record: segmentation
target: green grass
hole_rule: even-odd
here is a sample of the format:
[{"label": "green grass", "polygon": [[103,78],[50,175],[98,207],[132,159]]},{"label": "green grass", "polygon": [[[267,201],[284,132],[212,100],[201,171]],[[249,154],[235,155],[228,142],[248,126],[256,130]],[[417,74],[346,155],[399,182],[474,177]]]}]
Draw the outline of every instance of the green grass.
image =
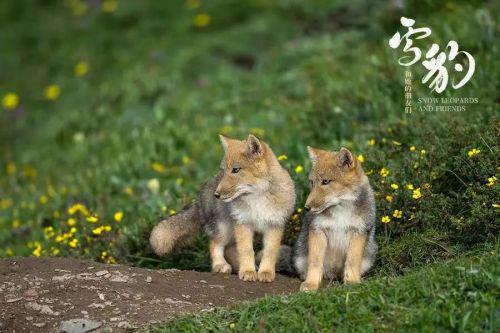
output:
[{"label": "green grass", "polygon": [[[201,1],[198,8],[190,8],[185,1],[119,1],[116,11],[104,12],[96,1],[1,1],[0,6],[0,97],[14,91],[21,100],[13,110],[0,109],[0,256],[61,255],[149,267],[210,270],[206,239],[201,235],[194,245],[165,258],[156,258],[147,245],[148,234],[156,221],[194,199],[200,185],[217,171],[222,154],[217,133],[244,139],[250,131],[271,144],[277,155],[286,154],[283,164],[290,172],[297,186],[297,207],[302,206],[307,195],[308,145],[335,150],[344,145],[365,157],[364,167],[376,192],[380,254],[369,281],[391,281],[403,287],[409,273],[428,272],[428,265],[488,252],[497,246],[500,228],[497,220],[499,191],[498,180],[489,186],[491,177],[500,178],[498,158],[500,136],[498,116],[499,66],[498,26],[499,8],[497,2],[467,1],[403,1],[401,9],[391,1],[228,1]],[[478,97],[480,103],[468,105],[466,112],[416,112],[404,115],[404,68],[396,63],[402,52],[388,48],[388,40],[400,27],[399,18],[410,13],[419,26],[431,26],[433,35],[418,45],[426,49],[434,42],[443,47],[452,39],[474,56],[477,66],[473,79],[459,90],[447,89],[443,97]],[[421,97],[432,96],[430,89],[419,82],[425,71],[414,66],[414,104]],[[288,222],[285,242],[293,245],[302,217],[297,211]],[[68,211],[77,202],[99,217],[97,222],[88,222],[85,216]],[[54,100],[44,98],[44,88],[54,83],[60,88],[60,96]],[[198,14],[208,14],[212,19],[206,27],[193,27],[193,21]],[[74,66],[82,61],[88,64],[88,74],[75,77]],[[295,296],[322,307],[327,305],[320,296]],[[409,185],[420,189],[422,196],[415,198]],[[107,225],[112,229],[96,235],[94,230]],[[480,326],[472,314],[467,325]],[[123,211],[123,219],[118,223],[113,215]],[[421,309],[412,313],[426,317],[430,314]],[[384,215],[392,219],[387,225],[379,221]],[[392,217],[396,209],[402,211],[402,218]],[[469,158],[468,154],[473,148],[481,152]],[[304,172],[295,172],[297,166],[303,166]],[[382,177],[382,168],[390,172]],[[280,301],[273,301],[279,311]],[[237,325],[247,325],[242,318]]]},{"label": "green grass", "polygon": [[152,332],[207,332],[211,331],[242,332],[254,331],[265,332],[391,332],[463,332],[474,331],[493,332],[498,331],[500,324],[498,317],[498,300],[500,295],[498,251],[479,255],[473,255],[460,260],[447,261],[410,272],[402,277],[390,277],[382,276],[371,278],[362,284],[354,286],[336,284],[316,294],[299,293],[280,297],[270,297],[251,303],[227,309],[219,309],[212,313],[185,317],[154,328]]}]

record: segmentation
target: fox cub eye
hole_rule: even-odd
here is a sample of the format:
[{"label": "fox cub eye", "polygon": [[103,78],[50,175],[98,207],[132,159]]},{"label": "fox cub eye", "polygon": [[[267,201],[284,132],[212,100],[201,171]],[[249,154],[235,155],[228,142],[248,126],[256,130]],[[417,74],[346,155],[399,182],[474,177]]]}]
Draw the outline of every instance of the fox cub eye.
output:
[{"label": "fox cub eye", "polygon": [[242,169],[239,167],[233,167],[231,172],[233,173],[237,173]]},{"label": "fox cub eye", "polygon": [[322,185],[327,185],[331,183],[331,180],[329,180],[323,179],[321,182]]}]

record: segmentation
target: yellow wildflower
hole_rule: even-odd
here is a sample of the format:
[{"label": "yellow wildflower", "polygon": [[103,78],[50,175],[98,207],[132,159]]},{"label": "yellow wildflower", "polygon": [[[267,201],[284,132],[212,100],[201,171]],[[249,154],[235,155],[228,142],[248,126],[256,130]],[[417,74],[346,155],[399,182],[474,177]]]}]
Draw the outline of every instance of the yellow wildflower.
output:
[{"label": "yellow wildflower", "polygon": [[124,188],[124,193],[125,193],[130,196],[132,196],[134,193],[133,188],[129,186],[128,186]]},{"label": "yellow wildflower", "polygon": [[232,127],[228,125],[226,125],[222,127],[219,131],[220,133],[224,135],[228,134],[232,131]]},{"label": "yellow wildflower", "polygon": [[46,87],[44,91],[44,95],[47,100],[56,100],[59,98],[60,94],[60,88],[58,85],[54,85],[54,84]]},{"label": "yellow wildflower", "polygon": [[9,198],[4,198],[0,200],[0,208],[5,210],[5,209],[9,208],[12,204],[12,200]]},{"label": "yellow wildflower", "polygon": [[147,186],[150,191],[155,194],[156,194],[159,192],[160,188],[160,183],[158,179],[154,178],[152,178],[147,182]]},{"label": "yellow wildflower", "polygon": [[115,212],[114,215],[114,219],[116,222],[120,222],[123,218],[124,214],[122,211],[117,211],[119,212]]},{"label": "yellow wildflower", "polygon": [[91,223],[95,223],[98,222],[99,218],[97,214],[93,214],[95,215],[88,216],[86,219],[87,221]]},{"label": "yellow wildflower", "polygon": [[394,218],[401,218],[402,216],[402,211],[398,210],[394,210],[393,215]]},{"label": "yellow wildflower", "polygon": [[367,142],[369,146],[374,146],[376,142],[375,143],[375,139],[369,139],[371,140],[367,140],[369,141]]},{"label": "yellow wildflower", "polygon": [[491,205],[493,206],[491,207],[496,208],[500,208],[500,204],[495,203]]},{"label": "yellow wildflower", "polygon": [[17,169],[15,163],[13,162],[8,162],[6,166],[6,171],[8,175],[13,175],[15,174]]},{"label": "yellow wildflower", "polygon": [[302,212],[302,208],[297,208],[297,212],[300,213]]},{"label": "yellow wildflower", "polygon": [[393,183],[390,185],[393,190],[397,190],[399,187],[397,184]]},{"label": "yellow wildflower", "polygon": [[166,212],[167,208],[166,206],[162,206],[161,209],[163,212]]},{"label": "yellow wildflower", "polygon": [[379,173],[381,177],[382,176],[383,177],[387,177],[389,174],[389,170],[385,168],[382,168]]},{"label": "yellow wildflower", "polygon": [[59,255],[60,254],[60,250],[57,248],[52,247],[51,250],[52,255],[55,256]]},{"label": "yellow wildflower", "polygon": [[40,257],[42,252],[42,247],[40,243],[39,242],[35,242],[34,244],[35,248],[32,252],[32,254],[36,257]]},{"label": "yellow wildflower", "polygon": [[2,103],[3,107],[7,110],[12,110],[16,108],[19,104],[19,97],[16,93],[10,92],[9,92],[5,94],[2,99]]},{"label": "yellow wildflower", "polygon": [[14,255],[14,251],[9,247],[8,247],[5,252],[6,256],[9,257],[13,257]]},{"label": "yellow wildflower", "polygon": [[416,147],[414,146],[412,146],[408,149],[413,152],[414,151],[416,150]]},{"label": "yellow wildflower", "polygon": [[95,227],[92,231],[93,234],[95,235],[99,235],[103,232],[103,228],[101,227],[97,227],[96,229]]},{"label": "yellow wildflower", "polygon": [[361,163],[363,163],[365,160],[364,156],[361,154],[357,156],[358,161]]},{"label": "yellow wildflower", "polygon": [[75,234],[77,232],[77,228],[75,227],[71,227],[70,230],[70,234]]},{"label": "yellow wildflower", "polygon": [[184,181],[182,177],[181,179],[180,177],[176,179],[176,184],[178,185],[182,185]]},{"label": "yellow wildflower", "polygon": [[185,164],[189,164],[191,161],[190,157],[185,155],[182,157],[182,163]]},{"label": "yellow wildflower", "polygon": [[497,177],[493,176],[491,177],[490,177],[486,180],[488,181],[486,185],[491,187],[492,186],[494,185],[497,179]]},{"label": "yellow wildflower", "polygon": [[420,199],[422,196],[420,189],[421,188],[418,188],[414,190],[413,191],[412,197],[415,199]]},{"label": "yellow wildflower", "polygon": [[69,218],[67,221],[68,226],[72,227],[76,225],[76,220],[73,218]]},{"label": "yellow wildflower", "polygon": [[395,145],[400,146],[402,145],[401,142],[400,142],[393,140],[392,139],[392,143]]},{"label": "yellow wildflower", "polygon": [[389,216],[384,216],[381,218],[381,222],[384,223],[389,223],[391,220]]},{"label": "yellow wildflower", "polygon": [[188,9],[191,10],[198,8],[201,6],[201,1],[199,0],[186,0],[185,4]]},{"label": "yellow wildflower", "polygon": [[112,230],[112,227],[108,225],[106,225],[102,227],[104,231],[108,232]]},{"label": "yellow wildflower", "polygon": [[386,201],[391,202],[393,201],[393,196],[389,195],[386,196]]},{"label": "yellow wildflower", "polygon": [[469,159],[470,158],[480,153],[481,151],[479,149],[473,148],[472,150],[468,151],[467,156],[468,154]]},{"label": "yellow wildflower", "polygon": [[410,183],[411,184],[407,184],[406,187],[408,190],[413,190],[414,188],[414,186]]},{"label": "yellow wildflower", "polygon": [[230,329],[233,330],[235,329],[235,323],[230,323],[229,326]]},{"label": "yellow wildflower", "polygon": [[420,151],[421,155],[425,155],[426,154],[426,150],[424,149],[423,149]]},{"label": "yellow wildflower", "polygon": [[86,206],[80,203],[77,203],[68,208],[68,214],[73,215],[77,213],[81,213],[84,217],[85,216],[91,215],[86,207]]},{"label": "yellow wildflower", "polygon": [[44,233],[47,238],[50,238],[54,236],[55,235],[54,230],[55,229],[51,226],[49,226],[44,228]]},{"label": "yellow wildflower", "polygon": [[172,215],[176,214],[176,211],[174,209],[170,209],[169,214]]},{"label": "yellow wildflower", "polygon": [[374,170],[373,172],[373,169],[371,169],[367,171],[366,170],[365,175],[369,176],[369,175],[373,174]]},{"label": "yellow wildflower", "polygon": [[278,158],[279,161],[287,160],[288,159],[286,155],[280,155]]},{"label": "yellow wildflower", "polygon": [[72,248],[76,248],[78,244],[78,239],[74,238],[67,244]]},{"label": "yellow wildflower", "polygon": [[201,14],[196,15],[193,20],[193,24],[195,27],[202,28],[208,26],[211,22],[211,16],[205,13],[201,13]]},{"label": "yellow wildflower", "polygon": [[303,167],[301,165],[297,165],[299,166],[296,166],[294,170],[296,174],[298,174],[302,172],[303,172]]},{"label": "yellow wildflower", "polygon": [[166,171],[166,167],[162,164],[157,162],[151,164],[151,168],[155,171],[159,173],[164,173]]},{"label": "yellow wildflower", "polygon": [[89,66],[87,62],[85,61],[81,61],[77,63],[74,68],[74,75],[77,77],[81,77],[87,74],[89,69]]},{"label": "yellow wildflower", "polygon": [[48,201],[48,197],[44,195],[42,195],[41,197],[40,195],[39,201],[42,205],[46,204]]},{"label": "yellow wildflower", "polygon": [[103,12],[108,12],[108,13],[116,11],[116,10],[118,7],[118,1],[116,0],[104,0],[102,3],[101,7]]},{"label": "yellow wildflower", "polygon": [[260,128],[251,128],[250,131],[250,133],[254,135],[259,137],[263,137],[265,133],[265,130]]},{"label": "yellow wildflower", "polygon": [[18,219],[14,219],[12,222],[12,228],[15,229],[19,228],[21,225],[21,221]]},{"label": "yellow wildflower", "polygon": [[109,264],[115,264],[116,262],[116,260],[111,256],[109,256],[107,262]]}]

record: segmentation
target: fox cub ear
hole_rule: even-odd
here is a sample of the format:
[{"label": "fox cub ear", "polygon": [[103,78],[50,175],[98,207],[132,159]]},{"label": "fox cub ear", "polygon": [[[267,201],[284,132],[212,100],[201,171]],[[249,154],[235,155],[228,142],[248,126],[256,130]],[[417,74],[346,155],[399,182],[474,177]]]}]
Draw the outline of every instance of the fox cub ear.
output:
[{"label": "fox cub ear", "polygon": [[219,133],[219,138],[221,143],[224,150],[224,152],[226,152],[228,148],[228,138],[227,138],[224,136],[220,134]]},{"label": "fox cub ear", "polygon": [[339,160],[339,164],[343,167],[351,168],[354,167],[354,158],[352,153],[346,148],[342,147],[339,152],[338,155]]},{"label": "fox cub ear", "polygon": [[247,145],[248,151],[251,156],[261,156],[263,153],[263,148],[261,143],[259,139],[253,135],[251,133],[248,137],[247,141]]},{"label": "fox cub ear", "polygon": [[318,157],[317,153],[313,147],[309,146],[307,146],[307,148],[310,160],[311,160],[313,165],[315,165],[318,159]]}]

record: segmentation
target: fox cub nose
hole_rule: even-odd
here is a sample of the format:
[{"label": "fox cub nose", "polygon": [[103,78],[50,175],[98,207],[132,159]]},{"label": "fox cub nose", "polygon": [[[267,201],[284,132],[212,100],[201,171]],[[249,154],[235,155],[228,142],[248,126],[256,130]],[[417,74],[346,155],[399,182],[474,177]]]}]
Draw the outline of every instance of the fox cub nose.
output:
[{"label": "fox cub nose", "polygon": [[310,211],[311,207],[310,209],[310,206],[304,206],[304,208],[306,211]]},{"label": "fox cub nose", "polygon": [[219,192],[214,192],[215,199],[216,197],[217,199],[221,197],[219,196],[221,196]]}]

